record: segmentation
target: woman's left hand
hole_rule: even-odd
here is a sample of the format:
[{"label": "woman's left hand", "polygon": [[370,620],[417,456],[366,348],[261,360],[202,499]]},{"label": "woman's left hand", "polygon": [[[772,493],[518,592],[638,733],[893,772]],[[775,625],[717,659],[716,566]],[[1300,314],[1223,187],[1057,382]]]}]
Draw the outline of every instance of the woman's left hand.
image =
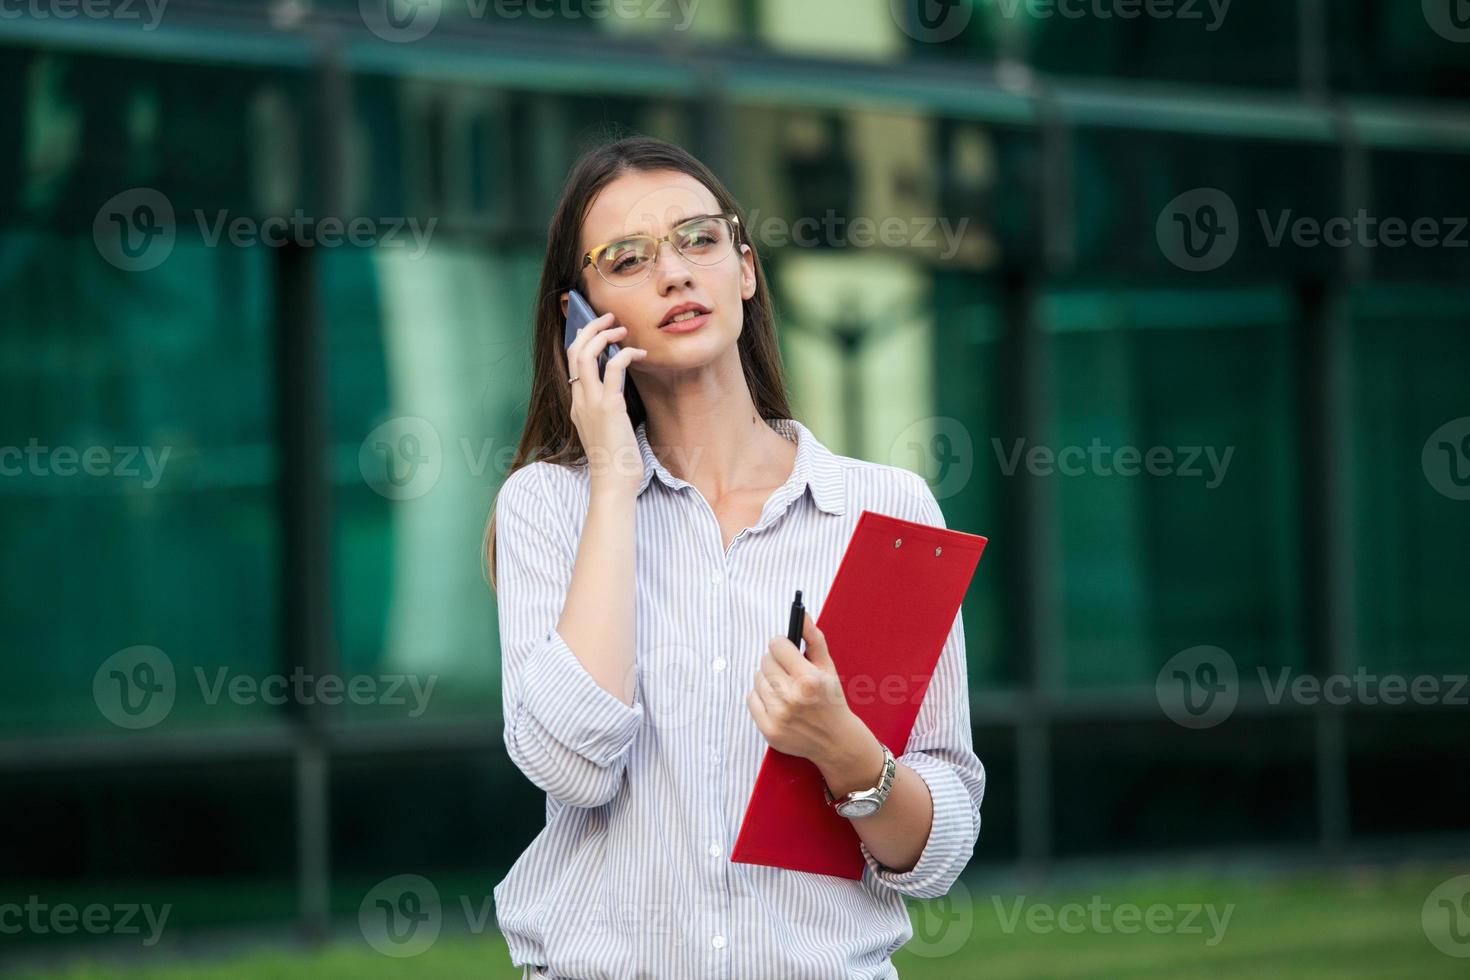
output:
[{"label": "woman's left hand", "polygon": [[817,761],[831,755],[847,731],[853,716],[823,635],[807,612],[803,620],[803,636],[806,646],[805,657],[785,635],[773,637],[754,677],[754,686],[746,695],[747,706],[759,729],[772,747],[784,753]]}]

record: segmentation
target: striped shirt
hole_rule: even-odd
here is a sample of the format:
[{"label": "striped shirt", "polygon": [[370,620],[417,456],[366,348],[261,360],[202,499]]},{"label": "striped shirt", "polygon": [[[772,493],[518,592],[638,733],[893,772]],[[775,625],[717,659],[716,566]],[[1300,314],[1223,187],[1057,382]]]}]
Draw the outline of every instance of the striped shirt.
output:
[{"label": "striped shirt", "polygon": [[985,770],[973,751],[962,617],[956,614],[908,742],[898,759],[926,781],[935,807],[931,831],[916,867],[902,873],[883,867],[862,844],[866,865],[860,880],[730,861],[729,855],[767,746],[744,698],[771,637],[785,634],[793,590],[799,587],[815,621],[862,510],[943,526],[941,509],[923,478],[908,470],[833,454],[796,419],[774,419],[768,424],[798,447],[791,476],[768,499],[756,524],[740,531],[725,550],[717,516],[694,485],[671,474],[651,451],[643,423],[635,429],[644,472],[636,503],[634,703],[630,706],[598,685],[555,629],[567,592],[591,488],[586,468],[537,461],[512,472],[498,493],[496,562],[506,750],[517,767],[546,794],[545,826],[494,889],[496,917],[514,963],[531,976],[593,980],[696,978],[703,980],[885,980],[898,976],[890,958],[913,934],[905,899],[944,896],[969,860],[979,831]]}]

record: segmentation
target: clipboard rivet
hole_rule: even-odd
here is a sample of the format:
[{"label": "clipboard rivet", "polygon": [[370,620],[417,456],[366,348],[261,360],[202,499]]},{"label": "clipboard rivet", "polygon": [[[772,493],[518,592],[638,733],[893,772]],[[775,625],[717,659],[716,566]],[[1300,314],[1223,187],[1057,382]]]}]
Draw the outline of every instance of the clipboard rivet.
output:
[{"label": "clipboard rivet", "polygon": [[900,547],[902,542],[902,538],[897,538],[899,539],[895,539],[894,546],[896,548]]},{"label": "clipboard rivet", "polygon": [[936,545],[935,552],[935,556],[940,556],[942,551],[942,547]]}]

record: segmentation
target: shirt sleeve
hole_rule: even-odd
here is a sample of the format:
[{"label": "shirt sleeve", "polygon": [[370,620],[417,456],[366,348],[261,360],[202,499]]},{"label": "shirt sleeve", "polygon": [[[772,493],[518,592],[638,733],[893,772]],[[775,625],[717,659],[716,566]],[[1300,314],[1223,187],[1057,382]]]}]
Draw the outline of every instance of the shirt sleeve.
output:
[{"label": "shirt sleeve", "polygon": [[[980,809],[986,782],[985,768],[973,750],[964,631],[962,613],[957,610],[904,751],[897,760],[915,771],[927,783],[933,803],[933,817],[929,835],[915,867],[902,873],[878,863],[865,843],[860,844],[866,864],[878,883],[918,900],[945,896],[971,858],[980,827]],[[915,519],[934,525],[945,526],[942,512],[927,484],[915,474],[922,487],[923,515]]]},{"label": "shirt sleeve", "polygon": [[514,764],[549,796],[574,807],[602,806],[616,795],[622,783],[627,757],[645,716],[640,685],[635,681],[634,703],[630,706],[598,684],[555,628],[569,589],[576,548],[571,527],[546,485],[545,464],[534,463],[512,473],[504,482],[496,500],[496,567],[505,747]]}]

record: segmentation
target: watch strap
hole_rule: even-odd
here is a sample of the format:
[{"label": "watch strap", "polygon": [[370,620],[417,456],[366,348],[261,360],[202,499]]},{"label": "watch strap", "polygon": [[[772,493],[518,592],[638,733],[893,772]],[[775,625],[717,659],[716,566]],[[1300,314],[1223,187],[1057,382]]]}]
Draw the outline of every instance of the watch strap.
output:
[{"label": "watch strap", "polygon": [[880,805],[885,802],[896,776],[897,761],[886,744],[879,742],[884,754],[884,764],[878,782],[874,787],[850,792],[839,798],[835,798],[824,780],[823,789],[828,805],[835,809],[844,803],[857,798],[877,797]]}]

